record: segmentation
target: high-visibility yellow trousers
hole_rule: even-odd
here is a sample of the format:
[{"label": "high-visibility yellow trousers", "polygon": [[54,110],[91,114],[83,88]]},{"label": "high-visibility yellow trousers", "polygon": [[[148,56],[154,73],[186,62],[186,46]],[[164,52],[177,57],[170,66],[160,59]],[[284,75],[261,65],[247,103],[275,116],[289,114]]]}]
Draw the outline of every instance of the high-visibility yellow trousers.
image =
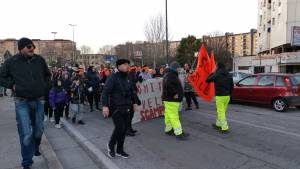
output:
[{"label": "high-visibility yellow trousers", "polygon": [[228,105],[230,101],[230,96],[216,96],[216,101],[217,113],[216,126],[220,127],[223,130],[221,131],[225,131],[229,130],[229,127],[227,121],[226,116]]},{"label": "high-visibility yellow trousers", "polygon": [[164,115],[165,119],[165,132],[170,132],[173,128],[175,136],[176,135],[179,135],[183,133],[183,132],[181,124],[179,117],[179,113],[180,103],[178,102],[170,102],[164,101],[165,113]]}]

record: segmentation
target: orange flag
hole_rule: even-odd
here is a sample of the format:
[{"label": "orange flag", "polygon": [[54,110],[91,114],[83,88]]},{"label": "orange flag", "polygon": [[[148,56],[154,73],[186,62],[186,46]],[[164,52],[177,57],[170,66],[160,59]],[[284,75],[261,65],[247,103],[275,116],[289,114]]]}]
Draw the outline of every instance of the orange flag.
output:
[{"label": "orange flag", "polygon": [[[204,45],[202,45],[199,52],[198,57],[198,62],[197,67],[194,73],[188,77],[188,79],[192,84],[197,94],[205,100],[208,101],[212,101],[214,96],[214,84],[212,83],[207,83],[206,81],[207,77],[211,74],[213,69],[215,69],[215,66],[210,62],[212,62],[210,58]],[[213,58],[212,57],[214,63],[214,56]]]}]

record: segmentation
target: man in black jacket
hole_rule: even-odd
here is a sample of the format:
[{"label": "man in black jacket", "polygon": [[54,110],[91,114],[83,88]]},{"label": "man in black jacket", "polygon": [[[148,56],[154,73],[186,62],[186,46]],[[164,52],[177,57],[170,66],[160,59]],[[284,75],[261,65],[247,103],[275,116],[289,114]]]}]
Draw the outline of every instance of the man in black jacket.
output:
[{"label": "man in black jacket", "polygon": [[168,72],[164,75],[163,82],[163,87],[162,98],[165,108],[165,132],[167,135],[171,135],[175,134],[178,140],[183,140],[187,139],[188,135],[188,134],[183,132],[179,116],[180,103],[182,102],[184,93],[182,85],[179,78],[178,77],[178,69],[180,66],[177,62],[173,62],[170,64],[170,68],[166,71]]},{"label": "man in black jacket", "polygon": [[90,66],[86,74],[86,80],[85,82],[86,86],[86,90],[87,98],[90,106],[90,110],[92,113],[93,109],[93,104],[95,100],[95,105],[97,110],[99,110],[100,94],[100,80],[99,75],[97,72],[95,67],[94,66]]},{"label": "man in black jacket", "polygon": [[213,73],[207,78],[206,82],[214,82],[215,84],[216,105],[218,114],[217,117],[216,124],[213,124],[213,128],[214,127],[224,133],[228,132],[229,130],[228,124],[226,118],[226,114],[228,105],[230,101],[230,97],[233,90],[234,85],[232,76],[229,73],[226,69],[225,65],[223,63],[219,62],[217,65],[217,70]]},{"label": "man in black jacket", "polygon": [[26,169],[30,169],[30,167],[33,163],[33,155],[40,156],[39,148],[44,128],[43,124],[44,112],[44,96],[46,91],[50,84],[51,75],[45,60],[41,56],[34,54],[35,47],[32,41],[27,38],[23,38],[18,41],[18,48],[20,52],[14,56],[5,61],[4,65],[0,71],[0,85],[13,90],[15,95],[16,118],[21,147],[22,159],[22,166]]},{"label": "man in black jacket", "polygon": [[[116,156],[116,155],[125,158],[129,158],[129,155],[124,151],[124,147],[125,137],[128,125],[130,115],[130,111],[132,104],[135,109],[137,106],[137,102],[135,94],[133,89],[133,85],[128,78],[129,64],[131,63],[125,59],[120,59],[116,62],[116,66],[119,72],[113,74],[107,81],[104,88],[102,95],[103,114],[106,119],[112,113],[112,118],[115,128],[113,132],[110,140],[107,146],[108,150],[108,156],[112,158]],[[115,154],[115,147],[117,143],[117,150]]]}]

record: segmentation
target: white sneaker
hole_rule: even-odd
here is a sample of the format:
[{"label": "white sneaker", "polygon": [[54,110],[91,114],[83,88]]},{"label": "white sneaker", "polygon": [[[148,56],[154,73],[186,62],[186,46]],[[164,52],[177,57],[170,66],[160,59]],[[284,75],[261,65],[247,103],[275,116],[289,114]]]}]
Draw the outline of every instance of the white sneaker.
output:
[{"label": "white sneaker", "polygon": [[61,127],[61,125],[60,124],[56,124],[55,127],[55,128],[60,129]]},{"label": "white sneaker", "polygon": [[50,122],[53,122],[51,123],[55,122],[54,118],[52,116],[50,119]]},{"label": "white sneaker", "polygon": [[45,115],[44,118],[44,122],[46,122],[50,119],[47,118],[49,117]]}]

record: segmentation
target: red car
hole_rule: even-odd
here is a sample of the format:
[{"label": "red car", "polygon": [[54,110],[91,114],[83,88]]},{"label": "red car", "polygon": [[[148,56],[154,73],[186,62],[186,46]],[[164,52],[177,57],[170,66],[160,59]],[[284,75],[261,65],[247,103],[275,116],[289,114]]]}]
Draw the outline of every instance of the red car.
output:
[{"label": "red car", "polygon": [[265,104],[271,104],[274,109],[279,112],[283,112],[287,110],[290,106],[295,106],[300,110],[300,75],[287,74],[271,73],[267,73],[261,74],[251,75],[239,81],[235,86],[231,97],[232,101],[250,102],[254,103]]}]

